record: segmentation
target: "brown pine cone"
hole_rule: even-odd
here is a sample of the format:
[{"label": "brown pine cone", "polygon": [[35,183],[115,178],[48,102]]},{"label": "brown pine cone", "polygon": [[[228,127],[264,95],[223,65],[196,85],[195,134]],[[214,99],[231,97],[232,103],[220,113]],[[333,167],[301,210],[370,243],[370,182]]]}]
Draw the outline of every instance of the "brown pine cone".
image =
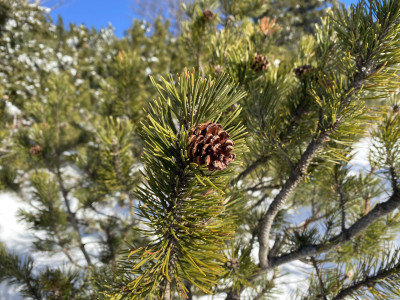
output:
[{"label": "brown pine cone", "polygon": [[304,65],[299,67],[294,70],[295,74],[299,79],[303,79],[306,75],[314,70],[314,67],[310,65]]},{"label": "brown pine cone", "polygon": [[226,266],[229,268],[234,270],[238,268],[239,266],[239,260],[236,258],[232,258],[232,259],[226,262]]},{"label": "brown pine cone", "polygon": [[231,161],[235,159],[236,155],[230,152],[233,150],[234,142],[229,139],[229,134],[223,130],[221,125],[210,122],[206,122],[195,127],[191,130],[189,137],[188,154],[190,161],[202,165],[206,164],[209,171],[225,169]]},{"label": "brown pine cone", "polygon": [[254,59],[252,67],[256,72],[260,72],[265,71],[267,70],[269,66],[269,62],[266,56],[259,54],[254,57]]},{"label": "brown pine cone", "polygon": [[43,150],[42,149],[40,145],[34,145],[36,146],[32,146],[29,150],[29,151],[32,156],[37,156],[35,155],[41,154],[39,153]]},{"label": "brown pine cone", "polygon": [[203,15],[205,19],[209,21],[213,19],[214,15],[214,13],[210,10],[206,9],[208,10],[203,11]]},{"label": "brown pine cone", "polygon": [[217,77],[218,76],[223,72],[223,67],[220,65],[214,65],[214,71]]}]

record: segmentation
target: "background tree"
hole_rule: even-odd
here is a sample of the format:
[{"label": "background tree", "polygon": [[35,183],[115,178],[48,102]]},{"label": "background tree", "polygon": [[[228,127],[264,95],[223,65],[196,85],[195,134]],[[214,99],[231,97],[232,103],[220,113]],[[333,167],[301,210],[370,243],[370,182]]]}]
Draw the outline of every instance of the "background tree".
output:
[{"label": "background tree", "polygon": [[288,0],[283,1],[266,1],[266,9],[262,15],[271,19],[276,19],[281,28],[280,42],[292,43],[294,41],[302,38],[306,34],[311,34],[315,32],[315,24],[319,24],[320,17],[325,15],[329,8],[337,5],[339,1],[333,0],[324,0],[322,1],[316,0],[298,1]]},{"label": "background tree", "polygon": [[[61,19],[55,27],[42,8],[24,2],[4,1],[4,20],[0,44],[2,48],[0,174],[2,188],[21,197],[31,208],[19,211],[19,217],[37,235],[31,251],[64,254],[68,267],[35,268],[33,257],[21,257],[2,245],[0,253],[0,279],[21,287],[25,296],[35,299],[49,298],[180,299],[212,294],[224,295],[228,299],[259,299],[276,295],[282,290],[282,267],[300,261],[309,279],[306,289],[299,289],[296,297],[307,299],[342,299],[349,296],[387,299],[399,297],[399,255],[395,244],[399,223],[400,195],[398,173],[400,161],[399,128],[398,65],[400,2],[392,0],[361,1],[348,9],[343,7],[321,10],[325,2],[307,2],[307,7],[294,2],[280,8],[283,14],[275,20],[271,9],[279,2],[200,0],[186,3],[180,32],[174,35],[168,31],[168,22],[158,18],[153,24],[136,21],[123,39],[115,39],[110,28],[97,31],[72,24],[66,29]],[[367,168],[358,168],[354,157],[360,145],[368,144]],[[314,14],[327,14],[313,31]],[[291,28],[295,39],[288,44],[285,31]],[[302,22],[284,15],[296,16],[295,12],[304,12]],[[184,66],[196,66],[196,71],[181,71]]]}]

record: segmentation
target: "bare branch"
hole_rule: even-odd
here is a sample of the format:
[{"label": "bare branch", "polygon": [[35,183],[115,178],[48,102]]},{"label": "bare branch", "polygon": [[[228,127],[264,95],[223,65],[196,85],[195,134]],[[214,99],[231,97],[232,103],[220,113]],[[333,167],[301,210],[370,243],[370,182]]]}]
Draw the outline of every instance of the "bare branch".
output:
[{"label": "bare branch", "polygon": [[75,214],[71,209],[70,204],[68,197],[68,192],[66,188],[65,187],[64,182],[62,178],[61,173],[59,166],[60,165],[57,165],[56,172],[56,174],[58,182],[63,198],[71,224],[74,230],[77,234],[77,238],[79,245],[79,247],[85,258],[89,267],[90,265],[91,267],[92,263],[90,257],[88,253],[85,248],[85,244],[83,242],[81,233],[79,228],[78,221]]},{"label": "bare branch", "polygon": [[255,170],[261,165],[262,165],[268,161],[270,157],[270,155],[268,155],[260,157],[252,163],[235,178],[236,179],[232,181],[232,185],[245,178]]},{"label": "bare branch", "polygon": [[341,210],[341,217],[342,215],[341,222],[341,229],[344,234],[346,231],[346,214],[345,205],[346,201],[345,196],[343,189],[343,180],[342,178],[338,178],[338,176],[336,173],[336,190],[339,197]]},{"label": "bare branch", "polygon": [[[321,117],[318,123],[319,132],[310,143],[298,162],[296,166],[292,171],[289,178],[271,204],[261,223],[259,237],[260,248],[259,255],[260,264],[261,268],[268,268],[268,249],[270,229],[277,214],[283,206],[291,194],[304,177],[309,166],[313,159],[322,147],[330,133],[340,125],[340,118],[337,119],[335,123],[327,127],[322,127],[322,120]],[[350,103],[353,97],[360,89],[368,76],[376,72],[376,68],[368,68],[376,62],[368,60],[365,64],[365,71],[360,71],[355,74],[351,81],[349,87],[342,95],[341,107],[344,108]]]},{"label": "bare branch", "polygon": [[318,280],[322,293],[323,299],[326,300],[327,300],[327,296],[326,298],[327,293],[325,287],[325,286],[322,280],[321,272],[318,266],[316,259],[313,257],[311,257],[311,262],[316,272],[316,273]]},{"label": "bare branch", "polygon": [[270,257],[268,268],[263,268],[266,270],[274,268],[292,261],[300,259],[308,256],[312,256],[322,252],[326,252],[334,248],[339,245],[352,239],[368,228],[372,224],[382,217],[392,212],[396,209],[400,207],[400,192],[398,189],[387,201],[376,205],[369,213],[362,217],[346,230],[348,231],[345,237],[343,233],[341,233],[330,239],[327,243],[321,244],[314,244],[301,246],[298,250],[276,257]]},{"label": "bare branch", "polygon": [[383,279],[384,279],[391,275],[395,272],[398,273],[400,270],[400,264],[397,264],[395,267],[387,270],[383,270],[377,273],[376,275],[372,276],[367,276],[362,280],[354,283],[350,286],[346,288],[341,289],[339,293],[333,298],[333,300],[337,300],[344,299],[348,296],[364,287],[368,287],[372,286]]},{"label": "bare branch", "polygon": [[278,273],[275,269],[272,277],[271,280],[269,280],[263,289],[255,296],[254,300],[257,300],[264,299],[264,294],[271,290],[275,285],[274,280],[278,277]]},{"label": "bare branch", "polygon": [[259,237],[260,248],[259,255],[260,264],[261,268],[266,268],[268,265],[268,247],[270,230],[274,219],[283,206],[286,201],[294,190],[304,177],[306,175],[306,171],[312,160],[321,148],[328,135],[326,132],[320,134],[314,139],[313,139],[301,157],[295,168],[279,193],[272,202],[261,222]]},{"label": "bare branch", "polygon": [[393,191],[395,191],[399,190],[399,182],[398,175],[396,171],[394,166],[391,166],[389,170],[389,171],[391,178],[391,182]]},{"label": "bare branch", "polygon": [[[321,214],[322,215],[315,214],[311,216],[299,224],[295,226],[289,226],[288,228],[284,229],[285,233],[288,234],[291,232],[299,230],[303,230],[304,231],[313,223],[321,220],[329,215],[328,211],[327,213]],[[272,249],[269,254],[271,255],[269,256],[273,256],[272,251]]]}]

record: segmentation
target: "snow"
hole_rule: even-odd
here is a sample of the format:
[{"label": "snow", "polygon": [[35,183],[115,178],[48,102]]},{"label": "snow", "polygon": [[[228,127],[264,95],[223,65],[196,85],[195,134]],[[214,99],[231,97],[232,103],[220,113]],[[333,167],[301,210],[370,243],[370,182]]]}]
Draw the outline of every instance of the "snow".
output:
[{"label": "snow", "polygon": [[17,61],[18,61],[31,67],[35,66],[34,65],[34,64],[30,58],[29,58],[27,54],[23,53],[18,56]]},{"label": "snow", "polygon": [[10,30],[10,32],[13,28],[17,27],[17,23],[16,20],[12,19],[10,19],[6,22],[5,26],[5,30],[8,30],[6,31]]},{"label": "snow", "polygon": [[43,68],[44,70],[48,72],[53,71],[59,70],[58,69],[58,62],[56,61],[50,61],[44,65]]},{"label": "snow", "polygon": [[150,62],[159,62],[159,59],[157,57],[153,56],[154,57],[151,57],[147,60]]},{"label": "snow", "polygon": [[78,37],[74,36],[72,37],[67,39],[66,42],[69,47],[73,48],[77,46],[79,42],[79,41]]},{"label": "snow", "polygon": [[[8,250],[12,250],[19,254],[24,255],[30,254],[30,247],[33,240],[34,236],[26,226],[17,220],[16,215],[18,210],[22,208],[30,210],[30,206],[11,194],[0,194],[0,202],[3,208],[0,212],[0,241],[3,242]],[[284,266],[281,270],[282,275],[277,281],[283,284],[279,286],[283,289],[283,295],[291,300],[294,292],[299,286],[300,283],[305,284],[306,275],[304,271],[308,266],[300,262],[295,262]],[[60,266],[68,263],[63,253],[59,253],[52,256],[42,253],[34,253],[35,267],[54,266]],[[15,287],[9,287],[4,283],[0,285],[0,299],[15,300],[19,300],[23,299],[19,294]],[[88,252],[94,256],[99,249],[95,242],[97,238],[93,236],[84,236],[83,240],[87,247]],[[226,294],[220,294],[211,296],[203,296],[196,299],[200,300],[220,300],[225,299]],[[84,259],[77,250],[73,257],[80,257],[78,263],[84,264]],[[258,249],[253,249],[252,254],[254,260],[257,261]],[[74,170],[69,169],[65,172],[70,175],[74,175]],[[106,211],[107,214],[113,214],[113,211]]]},{"label": "snow", "polygon": [[[34,236],[31,235],[25,226],[17,220],[16,215],[17,211],[21,208],[27,208],[27,205],[19,201],[16,197],[11,194],[0,194],[0,201],[2,209],[0,211],[0,242],[4,243],[7,249],[12,250],[20,254],[27,254]],[[19,295],[17,289],[9,287],[4,282],[0,286],[0,299],[15,300],[23,299]]]},{"label": "snow", "polygon": [[145,75],[148,76],[152,73],[152,70],[148,67],[146,67],[145,71]]},{"label": "snow", "polygon": [[40,6],[37,8],[47,14],[49,14],[51,12],[51,8],[42,6]]},{"label": "snow", "polygon": [[7,112],[11,115],[19,115],[21,114],[21,110],[10,102],[8,101],[6,101],[6,108]]},{"label": "snow", "polygon": [[78,80],[77,78],[75,82],[77,86],[79,86],[83,84],[84,82],[84,80],[83,79],[79,79],[78,77]]}]

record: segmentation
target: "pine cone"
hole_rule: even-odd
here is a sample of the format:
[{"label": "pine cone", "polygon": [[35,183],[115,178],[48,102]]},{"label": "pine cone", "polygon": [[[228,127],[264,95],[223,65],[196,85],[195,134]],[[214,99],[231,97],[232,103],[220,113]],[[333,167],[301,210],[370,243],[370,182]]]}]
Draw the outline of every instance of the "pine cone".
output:
[{"label": "pine cone", "polygon": [[203,15],[205,19],[209,21],[213,19],[214,15],[214,13],[210,10],[206,9],[208,10],[203,11]]},{"label": "pine cone", "polygon": [[229,134],[223,130],[221,125],[210,122],[206,122],[193,128],[190,132],[188,150],[188,154],[190,161],[202,165],[206,164],[209,171],[225,169],[231,161],[235,159],[236,155],[232,153],[234,143],[229,138]]},{"label": "pine cone", "polygon": [[239,266],[239,260],[236,258],[232,258],[232,259],[227,262],[226,261],[226,266],[229,268],[234,270],[238,268]]},{"label": "pine cone", "polygon": [[254,57],[254,61],[252,67],[256,72],[260,72],[265,71],[267,70],[269,66],[269,62],[266,56],[259,54]]},{"label": "pine cone", "polygon": [[218,76],[223,72],[223,67],[220,65],[214,65],[214,71],[217,77]]},{"label": "pine cone", "polygon": [[29,151],[32,156],[37,156],[35,155],[41,154],[39,153],[43,150],[42,149],[40,145],[34,145],[36,146],[32,146]]},{"label": "pine cone", "polygon": [[307,74],[314,70],[314,67],[310,65],[303,65],[305,66],[301,66],[295,69],[294,71],[296,75],[299,79],[303,79]]}]

